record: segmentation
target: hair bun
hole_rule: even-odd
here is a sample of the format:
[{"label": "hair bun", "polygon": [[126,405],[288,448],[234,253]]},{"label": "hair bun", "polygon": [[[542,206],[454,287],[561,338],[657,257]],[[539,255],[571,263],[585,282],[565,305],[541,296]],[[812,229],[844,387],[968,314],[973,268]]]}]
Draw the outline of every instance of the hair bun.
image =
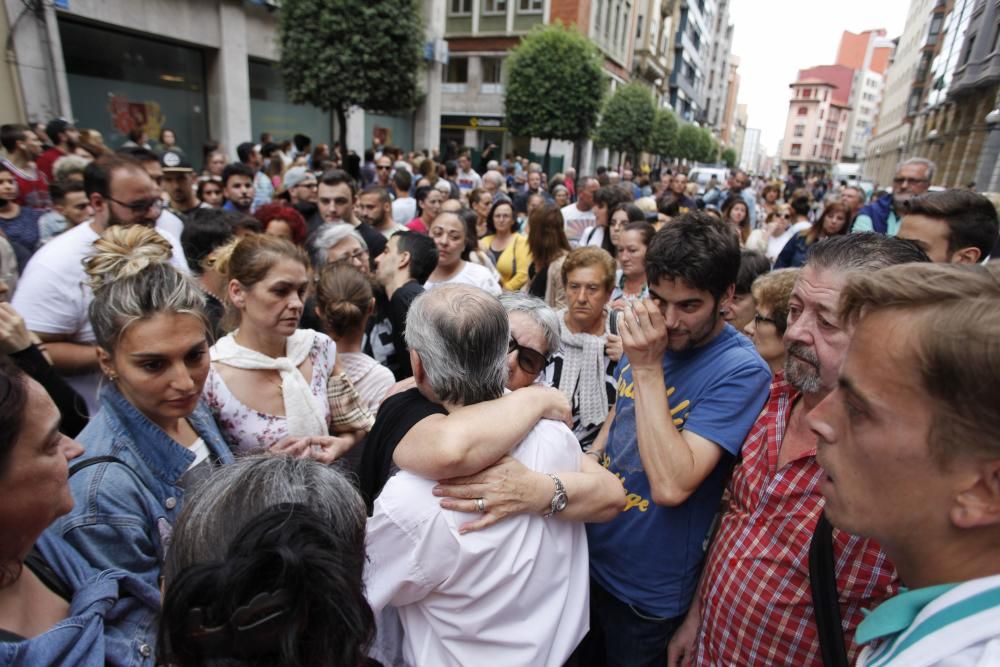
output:
[{"label": "hair bun", "polygon": [[89,279],[90,285],[95,292],[108,284],[136,275],[154,265],[168,264],[172,256],[173,249],[169,241],[152,228],[137,224],[128,226],[115,225],[108,228],[94,244],[95,251],[84,260],[84,267]]}]

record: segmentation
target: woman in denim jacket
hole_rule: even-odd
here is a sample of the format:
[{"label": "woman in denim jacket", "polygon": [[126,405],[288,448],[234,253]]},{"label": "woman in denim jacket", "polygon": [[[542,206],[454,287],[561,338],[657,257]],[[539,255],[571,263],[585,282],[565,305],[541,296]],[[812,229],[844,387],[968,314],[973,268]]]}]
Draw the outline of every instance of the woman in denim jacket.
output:
[{"label": "woman in denim jacket", "polygon": [[12,365],[0,363],[0,497],[4,498],[0,512],[0,666],[82,665],[92,667],[107,665],[152,667],[159,590],[122,570],[96,570],[59,537],[43,530],[56,518],[74,507],[67,483],[68,464],[84,451],[79,444],[59,432],[59,412],[43,387]]},{"label": "woman in denim jacket", "polygon": [[77,506],[52,527],[96,568],[121,568],[156,586],[174,523],[181,510],[183,497],[219,465],[234,460],[200,394],[209,371],[208,326],[201,289],[169,265],[170,246],[156,231],[137,225],[111,227],[95,245],[96,251],[85,263],[95,292],[90,315],[98,345],[98,360],[107,381],[100,394],[100,410],[77,438],[88,451],[71,473],[70,486]]}]

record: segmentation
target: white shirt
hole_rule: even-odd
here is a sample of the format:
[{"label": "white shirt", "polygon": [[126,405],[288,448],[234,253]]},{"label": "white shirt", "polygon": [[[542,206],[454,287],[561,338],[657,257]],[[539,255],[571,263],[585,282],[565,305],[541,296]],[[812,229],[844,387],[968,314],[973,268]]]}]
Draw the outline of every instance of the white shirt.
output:
[{"label": "white shirt", "polygon": [[593,210],[585,211],[581,211],[575,202],[562,208],[561,211],[564,221],[566,235],[572,247],[577,247],[581,236],[588,227],[593,227],[596,223],[596,219]]},{"label": "white shirt", "polygon": [[183,223],[178,216],[169,210],[163,209],[155,224],[158,231],[166,231],[177,239],[181,238],[184,228]]},{"label": "white shirt", "polygon": [[445,281],[426,281],[424,285],[425,291],[429,291],[437,287],[448,284],[464,284],[479,288],[495,296],[500,296],[502,290],[498,281],[487,268],[469,261],[463,261],[464,266],[460,272]]},{"label": "white shirt", "polygon": [[392,202],[392,216],[395,223],[404,226],[416,217],[416,200],[409,196],[398,198]]},{"label": "white shirt", "polygon": [[[55,237],[36,252],[26,266],[12,300],[12,305],[23,317],[29,330],[40,333],[67,335],[70,342],[95,345],[96,341],[89,317],[89,306],[93,296],[82,262],[92,251],[94,242],[100,237],[88,221],[80,224]],[[97,395],[100,375],[97,371],[87,374],[63,376],[67,383],[85,399],[91,415],[96,414],[98,407]],[[184,273],[190,273],[179,240],[168,232],[158,229],[159,233],[170,242],[173,248],[172,264]]]},{"label": "white shirt", "polygon": [[482,180],[480,175],[473,170],[465,171],[459,169],[457,172],[456,182],[461,191],[466,192],[476,188],[482,187]]},{"label": "white shirt", "polygon": [[596,225],[587,228],[579,239],[578,247],[587,247],[585,246],[602,247],[605,230],[604,226],[597,226]]},{"label": "white shirt", "polygon": [[[527,514],[508,517],[487,529],[459,536],[458,528],[476,516],[442,509],[431,491],[435,483],[402,470],[388,481],[374,505],[374,515],[368,520],[366,584],[367,596],[376,616],[387,604],[397,607],[405,633],[403,652],[407,664],[432,666],[521,665],[561,667],[589,629],[589,565],[584,524]],[[542,420],[512,452],[512,456],[531,469],[544,472],[579,471],[581,452],[573,433],[561,422]]]}]

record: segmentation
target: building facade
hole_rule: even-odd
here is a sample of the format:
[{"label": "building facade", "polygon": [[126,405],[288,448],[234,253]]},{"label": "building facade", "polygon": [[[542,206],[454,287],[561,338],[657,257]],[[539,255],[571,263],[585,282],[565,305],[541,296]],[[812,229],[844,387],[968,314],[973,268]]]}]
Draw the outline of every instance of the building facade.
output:
[{"label": "building facade", "polygon": [[682,120],[689,122],[703,122],[706,103],[706,87],[710,63],[711,27],[716,8],[716,0],[692,0],[688,2],[678,2],[676,28],[673,41],[674,58],[670,81],[670,105]]},{"label": "building facade", "polygon": [[783,170],[789,173],[800,171],[807,175],[827,173],[834,164],[841,161],[844,138],[848,131],[850,114],[850,93],[854,78],[854,70],[842,65],[825,65],[799,71],[798,80],[790,85],[791,97],[782,148],[781,159]]}]

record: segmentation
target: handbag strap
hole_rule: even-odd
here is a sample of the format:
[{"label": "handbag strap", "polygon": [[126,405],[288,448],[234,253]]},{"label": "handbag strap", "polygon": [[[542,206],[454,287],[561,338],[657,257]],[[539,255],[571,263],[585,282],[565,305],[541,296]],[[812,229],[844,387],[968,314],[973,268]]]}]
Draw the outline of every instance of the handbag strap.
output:
[{"label": "handbag strap", "polygon": [[836,577],[832,527],[825,514],[821,512],[811,541],[809,553],[809,565],[810,585],[822,660],[824,667],[849,667],[842,627]]}]

